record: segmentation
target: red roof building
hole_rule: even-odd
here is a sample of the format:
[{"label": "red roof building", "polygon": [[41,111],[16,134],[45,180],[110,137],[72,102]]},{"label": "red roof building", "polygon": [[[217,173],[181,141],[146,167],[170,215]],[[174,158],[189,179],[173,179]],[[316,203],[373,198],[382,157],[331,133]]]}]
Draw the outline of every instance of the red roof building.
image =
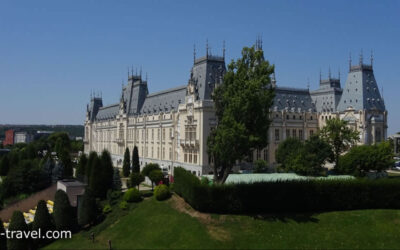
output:
[{"label": "red roof building", "polygon": [[5,138],[3,142],[3,146],[9,145],[13,145],[14,143],[14,130],[10,129],[10,130],[5,131]]}]

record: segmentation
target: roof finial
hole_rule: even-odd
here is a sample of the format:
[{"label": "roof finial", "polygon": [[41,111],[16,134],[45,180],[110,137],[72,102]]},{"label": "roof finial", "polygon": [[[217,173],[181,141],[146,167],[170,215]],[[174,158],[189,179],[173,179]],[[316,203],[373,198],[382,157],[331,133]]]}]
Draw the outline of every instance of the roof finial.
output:
[{"label": "roof finial", "polygon": [[146,71],[146,84],[148,80],[148,73]]},{"label": "roof finial", "polygon": [[223,57],[225,60],[225,40],[223,40]]},{"label": "roof finial", "polygon": [[352,61],[351,52],[349,52],[349,73],[351,71],[351,67]]},{"label": "roof finial", "polygon": [[321,68],[319,72],[319,78],[321,84],[322,79],[322,75]]},{"label": "roof finial", "polygon": [[331,77],[331,70],[329,65],[328,74],[328,78],[330,81]]},{"label": "roof finial", "polygon": [[363,62],[363,51],[361,48],[361,51],[359,61],[359,65],[362,66]]},{"label": "roof finial", "polygon": [[128,78],[129,80],[129,65],[127,68]]},{"label": "roof finial", "polygon": [[338,78],[340,82],[340,67],[338,70]]},{"label": "roof finial", "polygon": [[133,77],[133,64],[131,70],[131,74]]},{"label": "roof finial", "polygon": [[371,68],[373,65],[373,51],[371,48],[370,62],[371,60]]},{"label": "roof finial", "polygon": [[309,77],[307,77],[307,89],[310,89]]},{"label": "roof finial", "polygon": [[208,58],[209,47],[208,42],[208,37],[206,40],[206,58]]},{"label": "roof finial", "polygon": [[193,53],[194,63],[196,59],[196,46],[194,43],[193,48]]},{"label": "roof finial", "polygon": [[142,77],[142,66],[140,66],[140,80]]}]

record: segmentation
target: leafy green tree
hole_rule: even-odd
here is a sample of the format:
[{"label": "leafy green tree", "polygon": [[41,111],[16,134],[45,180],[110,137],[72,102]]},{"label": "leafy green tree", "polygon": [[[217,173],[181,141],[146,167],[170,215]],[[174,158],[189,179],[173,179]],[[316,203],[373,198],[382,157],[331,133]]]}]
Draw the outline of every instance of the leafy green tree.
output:
[{"label": "leafy green tree", "polygon": [[7,250],[7,243],[6,232],[4,227],[3,222],[0,217],[0,250]]},{"label": "leafy green tree", "polygon": [[123,164],[123,175],[124,177],[128,177],[130,173],[130,155],[129,148],[126,148],[124,155]]},{"label": "leafy green tree", "polygon": [[[15,233],[13,234],[17,234],[19,232],[26,232],[29,230],[28,226],[25,221],[24,217],[21,211],[14,211],[9,226],[8,230],[10,231],[14,231]],[[11,250],[31,249],[31,244],[30,240],[23,237],[20,239],[16,238],[12,238],[8,239],[8,249]]]},{"label": "leafy green tree", "polygon": [[63,150],[67,150],[69,153],[71,150],[71,142],[69,137],[67,133],[65,132],[58,132],[51,134],[48,139],[48,141],[50,144],[51,149],[56,152],[59,153]]},{"label": "leafy green tree", "polygon": [[353,175],[358,176],[365,176],[366,173],[372,170],[375,171],[382,171],[387,169],[394,165],[393,155],[393,149],[388,142],[383,142],[377,145],[365,145],[355,146],[350,149],[347,153],[339,158],[339,164],[336,170],[340,173]]},{"label": "leafy green tree", "polygon": [[322,128],[320,132],[320,136],[328,143],[332,146],[333,158],[335,163],[335,167],[337,167],[339,163],[339,158],[342,153],[349,149],[351,145],[355,144],[359,139],[359,132],[352,129],[347,126],[349,124],[345,121],[337,118],[327,120],[325,127]]},{"label": "leafy green tree", "polygon": [[[37,232],[40,228],[40,231],[45,235],[48,231],[52,231],[56,229],[55,228],[54,222],[52,217],[49,213],[46,203],[44,200],[40,200],[37,205],[37,207],[33,223],[32,224],[32,230],[36,230]],[[34,242],[35,247],[39,247],[44,245],[49,242],[49,239],[35,239]]]},{"label": "leafy green tree", "polygon": [[87,188],[84,195],[83,196],[81,201],[78,205],[78,224],[83,227],[94,223],[97,217],[98,209],[97,210],[96,200],[92,192],[89,188]]},{"label": "leafy green tree", "polygon": [[214,181],[217,183],[224,183],[236,161],[242,160],[255,148],[263,148],[267,146],[268,142],[267,132],[270,124],[269,114],[269,110],[273,103],[274,95],[274,89],[272,85],[270,76],[274,71],[274,66],[264,59],[263,51],[254,47],[250,48],[245,47],[242,51],[242,58],[232,62],[228,65],[228,69],[224,77],[224,82],[215,88],[213,98],[218,122],[217,126],[210,134],[207,141],[208,147],[208,153],[214,160]]},{"label": "leafy green tree", "polygon": [[277,162],[281,164],[281,168],[286,170],[287,166],[288,160],[290,157],[290,155],[297,155],[301,149],[303,145],[301,141],[299,139],[290,137],[283,141],[279,144],[275,155],[276,159]]},{"label": "leafy green tree", "polygon": [[132,172],[130,176],[130,183],[131,187],[136,187],[136,185],[139,191],[140,182],[141,184],[145,179],[145,178],[141,173],[133,172]]},{"label": "leafy green tree", "polygon": [[146,165],[142,170],[142,175],[145,176],[149,177],[150,172],[154,170],[160,170],[161,172],[161,169],[157,163],[150,163]]},{"label": "leafy green tree", "polygon": [[88,159],[86,155],[87,154],[82,154],[79,159],[76,171],[76,177],[78,180],[83,182],[85,179],[85,171],[88,163]]},{"label": "leafy green tree", "polygon": [[140,167],[139,158],[138,149],[136,145],[135,145],[133,150],[132,159],[132,172],[139,173],[140,171]]},{"label": "leafy green tree", "polygon": [[63,166],[63,178],[71,178],[73,175],[73,163],[72,163],[70,155],[68,151],[64,149],[61,149],[59,154],[60,160]]},{"label": "leafy green tree", "polygon": [[149,174],[149,176],[148,176],[152,183],[152,189],[153,191],[154,183],[156,183],[156,185],[162,180],[163,180],[164,175],[163,174],[161,170],[152,170]]},{"label": "leafy green tree", "polygon": [[122,185],[120,175],[119,169],[118,168],[114,168],[113,181],[113,185],[112,189],[116,191],[120,191],[122,189]]},{"label": "leafy green tree", "polygon": [[266,173],[267,171],[268,165],[266,161],[261,159],[254,161],[254,171],[252,172],[257,173]]},{"label": "leafy green tree", "polygon": [[76,216],[74,215],[74,211],[71,205],[68,197],[65,191],[61,190],[57,190],[55,197],[54,204],[53,213],[55,224],[57,230],[71,230],[75,227],[76,223]]},{"label": "leafy green tree", "polygon": [[0,163],[0,176],[5,176],[7,175],[10,168],[10,161],[8,155],[4,155],[1,160]]},{"label": "leafy green tree", "polygon": [[297,139],[289,138],[283,142],[278,146],[279,157],[279,161],[282,163],[283,169],[290,172],[294,172],[298,174],[305,175],[317,176],[323,174],[323,164],[328,160],[332,159],[332,153],[331,146],[326,142],[317,136],[315,134],[303,143]]}]

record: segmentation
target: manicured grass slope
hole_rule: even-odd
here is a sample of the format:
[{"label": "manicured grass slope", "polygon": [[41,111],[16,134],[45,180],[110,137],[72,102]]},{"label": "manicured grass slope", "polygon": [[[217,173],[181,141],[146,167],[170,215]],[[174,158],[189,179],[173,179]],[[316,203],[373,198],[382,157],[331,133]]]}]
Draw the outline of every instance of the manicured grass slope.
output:
[{"label": "manicured grass slope", "polygon": [[[124,214],[114,210],[106,221],[92,229],[96,235],[96,242],[92,243],[89,239],[90,232],[83,232],[73,235],[72,239],[64,240],[59,240],[46,247],[46,249],[104,249],[108,247],[108,239],[112,241],[113,249],[156,248],[239,248],[247,249],[252,248],[365,248],[373,249],[382,248],[398,248],[400,243],[400,210],[367,210],[332,212],[313,215],[299,215],[261,216],[253,217],[249,216],[213,215],[200,215],[191,209],[181,205],[179,211],[175,209],[178,198],[162,202],[158,202],[152,199],[145,200]],[[187,213],[194,214],[194,218]],[[109,224],[107,228],[103,223]]]}]

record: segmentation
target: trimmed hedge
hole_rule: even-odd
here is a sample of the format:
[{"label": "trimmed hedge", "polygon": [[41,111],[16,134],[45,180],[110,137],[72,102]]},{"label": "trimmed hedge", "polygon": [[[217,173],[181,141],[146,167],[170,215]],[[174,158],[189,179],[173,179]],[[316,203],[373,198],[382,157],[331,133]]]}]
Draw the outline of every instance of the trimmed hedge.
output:
[{"label": "trimmed hedge", "polygon": [[202,184],[198,178],[182,168],[175,168],[174,173],[174,191],[181,196],[194,208],[202,212],[223,213],[257,213],[280,212],[309,212],[362,209],[400,209],[400,181],[395,179],[370,180],[366,179],[338,180],[307,180],[268,182],[261,182],[249,184],[235,184],[215,185],[211,186]]},{"label": "trimmed hedge", "polygon": [[156,200],[160,201],[165,200],[169,198],[171,194],[170,195],[170,191],[167,185],[163,184],[156,186],[154,190],[154,196]]},{"label": "trimmed hedge", "polygon": [[135,188],[130,188],[125,192],[123,196],[123,200],[127,202],[140,202],[142,200],[140,192]]}]

